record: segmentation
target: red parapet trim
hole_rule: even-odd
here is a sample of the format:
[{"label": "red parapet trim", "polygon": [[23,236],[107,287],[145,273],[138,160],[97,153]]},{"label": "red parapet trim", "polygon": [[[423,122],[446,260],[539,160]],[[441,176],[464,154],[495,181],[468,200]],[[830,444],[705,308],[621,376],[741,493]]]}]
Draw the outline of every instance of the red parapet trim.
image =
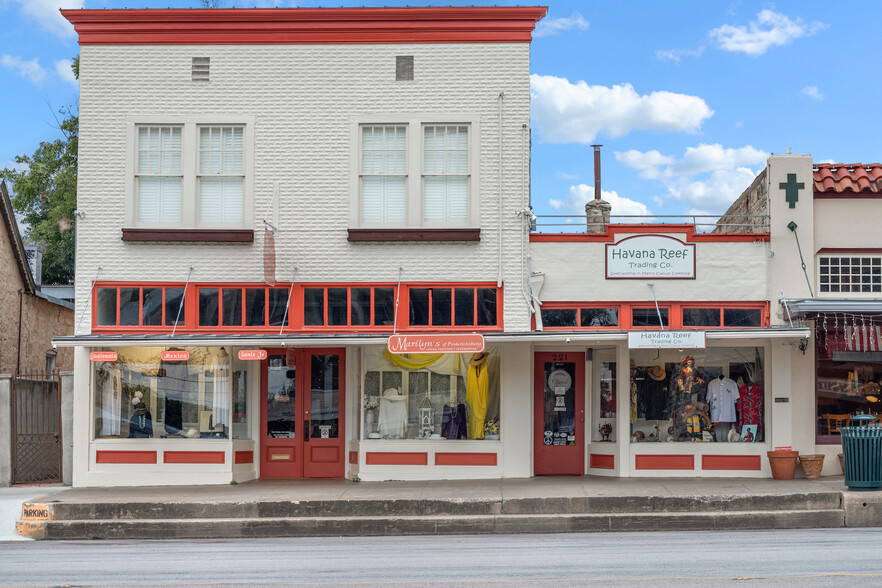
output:
[{"label": "red parapet trim", "polygon": [[694,470],[694,455],[648,455],[635,455],[635,469],[640,470]]},{"label": "red parapet trim", "polygon": [[221,45],[419,43],[530,42],[535,23],[547,13],[547,7],[407,7],[403,8],[355,8],[231,9],[215,9],[211,11],[179,9],[111,10],[61,10],[62,15],[74,25],[81,45],[147,45],[170,44],[178,45],[215,44]]},{"label": "red parapet trim", "polygon": [[814,191],[814,199],[882,199],[882,193],[864,192],[852,192],[848,191],[840,192],[834,192],[828,191],[822,192]]},{"label": "red parapet trim", "polygon": [[435,465],[442,466],[497,466],[497,453],[467,453],[439,452],[435,454]]},{"label": "red parapet trim", "polygon": [[627,233],[652,234],[664,235],[685,233],[687,242],[768,242],[770,238],[770,233],[699,233],[695,231],[695,226],[687,224],[617,224],[608,226],[605,233],[590,234],[584,233],[531,233],[530,242],[583,242],[616,243],[616,234]]},{"label": "red parapet trim", "polygon": [[736,470],[746,470],[757,471],[761,470],[761,460],[760,456],[754,455],[702,455],[701,464],[702,462],[701,470],[723,470],[727,471]]},{"label": "red parapet trim", "polygon": [[226,230],[204,229],[144,229],[122,228],[122,241],[133,242],[216,242],[239,243],[252,243],[254,239],[254,230]]},{"label": "red parapet trim", "polygon": [[480,241],[480,229],[349,229],[348,241],[353,242],[404,242],[461,241]]},{"label": "red parapet trim", "polygon": [[365,461],[366,465],[428,465],[428,454],[424,452],[367,452]]},{"label": "red parapet trim", "polygon": [[235,451],[234,456],[234,464],[245,464],[254,462],[254,455],[253,451]]},{"label": "red parapet trim", "polygon": [[615,456],[607,454],[590,454],[589,459],[589,468],[602,469],[615,469]]},{"label": "red parapet trim", "polygon": [[157,464],[157,451],[125,451],[103,450],[98,450],[96,453],[96,463],[115,464]]},{"label": "red parapet trim", "polygon": [[163,456],[163,463],[174,464],[221,464],[225,463],[225,452],[221,451],[164,451]]},{"label": "red parapet trim", "polygon": [[882,248],[822,248],[817,251],[817,254],[882,254]]},{"label": "red parapet trim", "polygon": [[358,465],[359,459],[358,461],[359,456],[358,451],[349,451],[349,463],[353,465]]}]

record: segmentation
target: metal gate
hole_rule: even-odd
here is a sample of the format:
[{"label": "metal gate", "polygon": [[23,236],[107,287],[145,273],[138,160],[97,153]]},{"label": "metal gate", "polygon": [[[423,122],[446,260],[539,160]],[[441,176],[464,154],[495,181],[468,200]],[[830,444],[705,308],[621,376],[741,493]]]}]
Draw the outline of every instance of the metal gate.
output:
[{"label": "metal gate", "polygon": [[57,373],[47,373],[32,375],[17,375],[12,380],[11,398],[12,446],[12,484],[60,483],[62,479],[61,402],[60,387],[60,379]]}]

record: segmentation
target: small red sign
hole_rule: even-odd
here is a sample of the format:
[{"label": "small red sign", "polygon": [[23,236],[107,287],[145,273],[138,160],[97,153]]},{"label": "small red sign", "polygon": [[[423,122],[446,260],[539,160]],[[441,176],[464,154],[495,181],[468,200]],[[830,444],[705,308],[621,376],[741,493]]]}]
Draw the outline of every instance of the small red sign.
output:
[{"label": "small red sign", "polygon": [[792,446],[782,446],[778,447],[776,447],[775,446],[774,451],[792,451]]},{"label": "small red sign", "polygon": [[389,337],[387,347],[390,352],[398,354],[413,353],[475,353],[482,352],[485,347],[483,335],[478,334],[444,334],[440,335],[393,335]]},{"label": "small red sign", "polygon": [[266,350],[259,349],[261,350],[238,350],[238,360],[265,360],[268,355]]},{"label": "small red sign", "polygon": [[114,351],[92,351],[89,355],[90,361],[97,362],[112,362],[118,360],[118,353]]},{"label": "small red sign", "polygon": [[175,361],[188,361],[190,356],[189,352],[185,350],[169,350],[161,353],[161,360],[174,362]]}]

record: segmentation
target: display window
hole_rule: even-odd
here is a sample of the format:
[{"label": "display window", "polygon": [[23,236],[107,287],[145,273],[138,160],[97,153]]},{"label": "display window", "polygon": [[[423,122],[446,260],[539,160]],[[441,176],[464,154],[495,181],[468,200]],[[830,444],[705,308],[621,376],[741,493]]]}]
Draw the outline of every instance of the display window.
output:
[{"label": "display window", "polygon": [[680,329],[728,329],[769,327],[769,307],[767,302],[709,303],[663,302],[656,307],[652,302],[631,302],[612,304],[596,303],[571,303],[548,301],[542,303],[541,314],[543,329],[554,330],[605,329],[617,328],[622,330],[639,329],[657,329],[661,327]]},{"label": "display window", "polygon": [[463,440],[498,440],[500,436],[499,401],[499,353],[493,348],[474,354],[418,354],[398,355],[379,348],[364,348],[362,359],[362,376],[363,438],[382,440]]},{"label": "display window", "polygon": [[94,434],[96,439],[158,439],[173,438],[196,439],[246,439],[250,437],[248,422],[248,389],[250,362],[240,361],[224,348],[193,347],[179,348],[151,347],[126,347],[107,350],[115,360],[93,362]]},{"label": "display window", "polygon": [[631,439],[632,443],[655,442],[763,442],[765,438],[764,387],[764,355],[762,347],[710,348],[685,352],[674,350],[636,350],[631,353],[629,376]]},{"label": "display window", "polygon": [[616,425],[617,409],[617,380],[616,353],[614,348],[593,350],[592,373],[592,388],[595,392],[592,402],[591,413],[593,422],[592,433],[590,437],[593,442],[615,442],[616,438],[614,433]]}]

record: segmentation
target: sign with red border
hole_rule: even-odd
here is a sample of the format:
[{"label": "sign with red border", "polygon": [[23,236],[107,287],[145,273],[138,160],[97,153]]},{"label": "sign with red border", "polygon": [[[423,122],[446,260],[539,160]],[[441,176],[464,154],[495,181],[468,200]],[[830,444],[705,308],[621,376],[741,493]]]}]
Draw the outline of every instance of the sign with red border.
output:
[{"label": "sign with red border", "polygon": [[256,350],[238,350],[238,360],[264,360],[268,357],[267,351],[262,349]]},{"label": "sign with red border", "polygon": [[627,237],[613,244],[606,244],[606,279],[695,279],[696,270],[695,245],[686,243],[676,238],[664,235],[649,234]]},{"label": "sign with red border", "polygon": [[484,337],[480,334],[442,334],[438,335],[393,335],[388,338],[387,349],[392,353],[398,354],[415,353],[476,353],[481,352],[485,349]]},{"label": "sign with red border", "polygon": [[93,351],[89,353],[89,357],[90,361],[95,362],[113,362],[118,360],[118,353],[115,351]]},{"label": "sign with red border", "polygon": [[189,352],[185,350],[170,350],[161,352],[161,360],[173,362],[178,361],[188,361],[190,356]]},{"label": "sign with red border", "polygon": [[776,447],[775,446],[774,451],[792,451],[792,446],[782,446],[778,447]]}]

